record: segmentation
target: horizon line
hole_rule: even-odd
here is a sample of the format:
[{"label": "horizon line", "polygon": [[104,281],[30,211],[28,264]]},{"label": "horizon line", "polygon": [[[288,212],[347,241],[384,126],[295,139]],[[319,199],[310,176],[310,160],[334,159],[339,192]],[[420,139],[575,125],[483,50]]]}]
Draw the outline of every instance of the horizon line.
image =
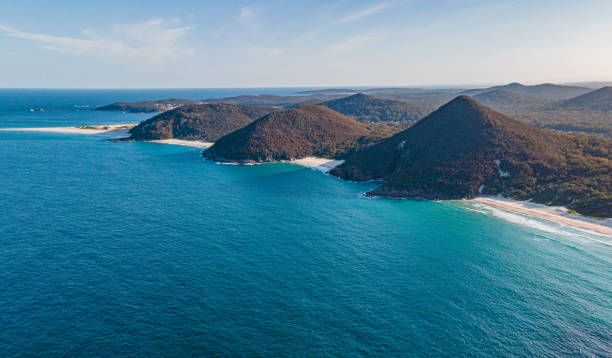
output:
[{"label": "horizon line", "polygon": [[302,85],[254,86],[223,86],[201,87],[43,87],[0,87],[0,90],[184,90],[219,89],[331,89],[335,88],[342,89],[363,89],[386,88],[412,88],[417,89],[421,88],[434,89],[454,89],[477,88],[491,86],[507,85],[513,83],[517,83],[525,85],[553,84],[558,85],[572,85],[606,83],[612,83],[612,81],[601,80],[599,81],[583,81],[561,82],[524,82],[516,81],[499,83],[495,82],[467,84],[422,85],[326,85]]}]

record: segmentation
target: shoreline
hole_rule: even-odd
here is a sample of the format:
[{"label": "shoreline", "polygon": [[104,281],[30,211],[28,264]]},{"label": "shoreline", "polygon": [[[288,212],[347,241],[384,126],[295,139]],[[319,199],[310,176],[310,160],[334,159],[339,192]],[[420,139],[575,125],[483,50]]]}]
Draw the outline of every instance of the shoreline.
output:
[{"label": "shoreline", "polygon": [[[612,237],[612,219],[595,219],[572,213],[563,207],[554,207],[523,201],[517,201],[500,197],[483,196],[470,199],[466,201],[513,213],[544,220],[581,230],[601,235]],[[78,134],[90,135],[95,134],[124,134],[137,124],[114,124],[112,125],[78,126],[64,127],[20,128],[0,128],[0,131],[44,132],[51,133]],[[294,164],[313,169],[326,173],[345,161],[311,156],[298,159],[277,161],[276,163],[283,163]],[[142,141],[146,143],[150,143],[185,146],[202,149],[209,149],[215,143],[192,140],[169,139]],[[240,164],[238,163],[222,163],[226,164]],[[264,163],[252,163],[256,164],[266,164]]]},{"label": "shoreline", "polygon": [[298,159],[287,161],[280,161],[282,162],[294,164],[303,166],[321,171],[325,173],[329,172],[329,171],[338,166],[344,163],[344,160],[338,160],[316,157],[312,156],[310,157],[306,157]]},{"label": "shoreline", "polygon": [[212,146],[215,142],[208,142],[192,140],[170,139],[162,139],[164,140],[159,140],[141,141],[147,143],[153,143],[162,144],[175,145],[191,147],[198,148],[206,149]]},{"label": "shoreline", "polygon": [[543,204],[538,204],[525,201],[518,201],[497,197],[477,197],[466,201],[480,204],[497,209],[531,217],[548,221],[563,225],[576,229],[612,237],[612,219],[599,219],[591,218],[569,212],[567,208],[558,206],[547,206]]},{"label": "shoreline", "polygon": [[[114,124],[112,125],[72,126],[68,127],[50,127],[28,128],[0,128],[0,131],[40,132],[52,133],[75,134],[93,135],[94,134],[115,134],[128,135],[127,131],[138,124]],[[345,160],[337,160],[311,156],[298,159],[279,161],[276,163],[287,163],[294,164],[318,170],[322,172],[326,173],[337,166],[342,164]],[[204,149],[208,149],[215,143],[195,140],[174,139],[167,139],[140,141],[144,143],[151,143],[183,146]],[[237,163],[223,163],[226,164],[239,164]],[[252,163],[255,164],[265,164],[263,163]]]},{"label": "shoreline", "polygon": [[111,125],[101,125],[81,126],[59,127],[49,127],[27,128],[0,128],[0,131],[12,131],[35,132],[60,133],[67,134],[82,134],[87,135],[107,133],[124,130],[128,130],[137,125],[138,124],[113,124]]},{"label": "shoreline", "polygon": [[284,160],[264,162],[254,162],[256,161],[249,162],[227,161],[222,161],[206,158],[205,159],[213,161],[217,164],[224,165],[240,165],[245,166],[260,165],[278,163],[293,164],[313,169],[320,171],[324,173],[328,173],[332,169],[344,163],[344,160],[333,159],[311,156],[302,158],[290,160]]},{"label": "shoreline", "polygon": [[[31,132],[59,133],[64,134],[80,134],[85,135],[104,134],[129,135],[128,130],[136,126],[138,124],[113,124],[111,125],[100,125],[80,126],[58,127],[17,128],[0,128],[0,131]],[[200,148],[208,148],[215,143],[201,141],[173,139],[165,139],[161,140],[141,141],[147,143],[153,143],[186,146]]]}]

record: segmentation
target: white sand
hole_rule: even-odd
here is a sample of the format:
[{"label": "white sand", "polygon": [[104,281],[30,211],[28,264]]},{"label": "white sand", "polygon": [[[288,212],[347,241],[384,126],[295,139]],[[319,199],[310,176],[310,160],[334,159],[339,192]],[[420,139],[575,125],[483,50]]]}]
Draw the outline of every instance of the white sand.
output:
[{"label": "white sand", "polygon": [[316,169],[325,172],[329,171],[335,167],[344,163],[344,160],[336,160],[324,158],[314,157],[306,157],[304,158],[287,161],[289,163],[301,165],[307,167]]},{"label": "white sand", "polygon": [[[499,209],[554,222],[572,227],[605,235],[612,236],[612,219],[599,220],[571,213],[564,207],[553,207],[522,201],[517,201],[496,197],[478,197],[469,201],[475,202]],[[117,124],[113,125],[105,125],[81,127],[52,127],[30,128],[0,128],[0,131],[27,131],[74,134],[97,134],[114,132],[122,133],[135,126],[135,124]],[[341,165],[345,161],[314,157],[307,157],[286,162],[319,170],[323,172],[328,172],[336,166]],[[210,147],[215,143],[209,142],[174,139],[167,139],[163,140],[154,140],[149,142],[164,144],[187,146],[206,149]]]},{"label": "white sand", "polygon": [[0,131],[16,131],[39,132],[59,133],[72,134],[83,134],[87,135],[105,133],[128,129],[134,127],[136,124],[116,124],[112,125],[107,125],[85,126],[80,127],[76,126],[70,127],[51,127],[29,128],[0,128]]},{"label": "white sand", "polygon": [[[94,126],[52,127],[30,128],[0,128],[0,131],[21,131],[59,133],[74,134],[84,134],[88,135],[93,134],[110,133],[120,137],[129,135],[128,130],[137,125],[135,124],[115,124],[113,125],[100,125]],[[301,159],[291,160],[286,162],[300,165],[326,172],[343,163],[343,160],[337,160],[315,157],[306,157]],[[185,146],[206,149],[211,147],[215,143],[202,141],[173,139],[166,139],[162,140],[154,140],[146,142],[154,143]]]},{"label": "white sand", "polygon": [[[16,131],[39,132],[75,134],[83,134],[87,135],[96,134],[113,134],[114,137],[125,137],[129,136],[129,129],[133,128],[137,124],[115,124],[113,125],[79,126],[67,127],[52,127],[30,128],[0,128],[0,131]],[[148,142],[174,145],[178,145],[201,148],[208,148],[215,143],[209,142],[174,139],[166,139],[164,140],[154,140]]]},{"label": "white sand", "polygon": [[523,201],[518,201],[497,197],[478,197],[469,201],[475,202],[506,211],[550,221],[560,224],[605,235],[612,236],[612,219],[599,220],[594,218],[590,218],[569,212],[565,207],[554,207]]},{"label": "white sand", "polygon": [[155,140],[149,141],[147,142],[156,143],[174,145],[178,145],[192,147],[201,148],[205,148],[205,149],[210,147],[215,143],[211,142],[195,141],[191,140],[169,139],[165,139],[163,140]]},{"label": "white sand", "polygon": [[[272,163],[286,163],[295,164],[310,168],[326,173],[337,166],[342,164],[345,160],[337,160],[325,158],[315,157],[306,157],[298,159],[290,160],[285,160],[274,162],[254,162],[250,163],[230,162],[216,162],[217,164],[236,165],[260,165]],[[209,143],[212,145],[213,143]]]}]

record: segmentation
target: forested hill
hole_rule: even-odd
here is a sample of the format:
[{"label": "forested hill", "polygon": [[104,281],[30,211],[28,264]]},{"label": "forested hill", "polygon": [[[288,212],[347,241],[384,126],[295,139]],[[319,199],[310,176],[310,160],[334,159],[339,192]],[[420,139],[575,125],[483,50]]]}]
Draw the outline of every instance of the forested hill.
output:
[{"label": "forested hill", "polygon": [[309,156],[318,156],[334,158],[360,145],[360,141],[367,141],[370,132],[365,125],[326,107],[309,105],[293,109],[273,112],[242,128],[221,138],[210,148],[204,152],[205,157],[218,161],[223,161],[247,163],[297,159]]},{"label": "forested hill", "polygon": [[138,140],[151,140],[172,138],[190,140],[214,141],[223,136],[247,125],[253,121],[273,111],[274,108],[254,106],[241,106],[229,104],[193,104],[183,106],[160,114],[139,124],[130,131],[131,135],[129,139]]},{"label": "forested hill", "polygon": [[459,96],[413,126],[378,144],[349,156],[346,163],[333,170],[332,174],[351,180],[362,181],[378,178],[384,180],[384,185],[369,194],[396,197],[422,197],[430,199],[453,199],[468,198],[481,194],[495,195],[499,194],[518,199],[530,199],[550,205],[564,205],[586,215],[612,217],[612,141],[601,137],[569,134],[539,129],[506,116],[487,107],[466,96]]},{"label": "forested hill", "polygon": [[561,103],[561,107],[568,108],[581,109],[605,111],[612,111],[612,86],[610,86],[601,88],[580,96],[567,100]]},{"label": "forested hill", "polygon": [[411,124],[422,118],[428,113],[423,107],[406,102],[389,99],[384,99],[360,93],[354,95],[338,99],[323,102],[320,104],[345,115],[350,116],[359,121],[368,122],[396,122],[401,123],[403,122]]}]

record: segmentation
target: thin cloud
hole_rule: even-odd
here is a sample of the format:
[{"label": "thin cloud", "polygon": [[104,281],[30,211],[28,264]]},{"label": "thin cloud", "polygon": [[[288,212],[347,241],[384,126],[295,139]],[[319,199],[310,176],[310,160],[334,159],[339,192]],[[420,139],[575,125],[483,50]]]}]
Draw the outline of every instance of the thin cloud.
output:
[{"label": "thin cloud", "polygon": [[379,33],[375,32],[371,32],[369,33],[364,33],[356,35],[339,42],[332,44],[328,49],[332,52],[344,52],[362,49],[381,41],[385,38]]},{"label": "thin cloud", "polygon": [[[374,15],[385,10],[393,5],[391,2],[381,2],[367,8],[362,9],[356,12],[351,13],[333,21],[296,36],[298,40],[303,41],[311,40],[317,37],[321,34],[328,31],[333,28]],[[397,5],[397,2],[393,3]]]},{"label": "thin cloud", "polygon": [[285,50],[283,48],[277,47],[252,46],[250,46],[245,49],[241,51],[250,57],[264,58],[275,57],[279,56],[284,54]]},{"label": "thin cloud", "polygon": [[82,31],[83,37],[65,37],[39,33],[23,32],[7,26],[0,25],[0,31],[4,31],[8,37],[27,40],[35,42],[43,49],[71,55],[98,56],[107,58],[136,60],[151,63],[160,63],[170,60],[175,60],[193,54],[196,49],[183,47],[178,42],[194,27],[190,26],[177,26],[178,19],[154,19],[143,22],[114,25],[102,34],[86,29]]},{"label": "thin cloud", "polygon": [[235,20],[242,25],[247,27],[250,30],[254,32],[259,29],[259,22],[258,22],[255,10],[249,6],[241,7],[239,16]]},{"label": "thin cloud", "polygon": [[341,24],[347,23],[355,21],[371,16],[380,12],[388,8],[391,4],[388,2],[382,2],[370,7],[361,10],[350,14],[339,19],[337,22]]}]

